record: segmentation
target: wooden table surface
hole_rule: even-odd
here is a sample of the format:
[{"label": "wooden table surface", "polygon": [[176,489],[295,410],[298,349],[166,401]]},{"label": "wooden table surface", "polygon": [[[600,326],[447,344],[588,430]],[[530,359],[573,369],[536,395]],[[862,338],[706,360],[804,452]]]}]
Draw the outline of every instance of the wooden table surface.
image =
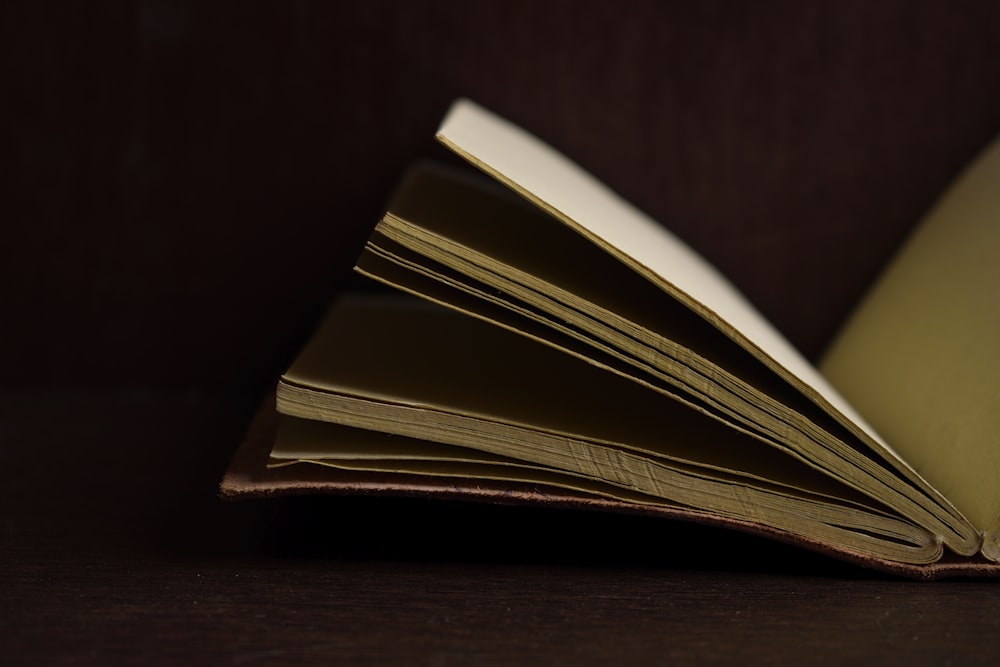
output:
[{"label": "wooden table surface", "polygon": [[1000,652],[1000,585],[977,581],[915,583],[878,575],[791,548],[724,531],[632,518],[405,500],[301,498],[228,504],[216,500],[217,482],[255,404],[255,397],[191,393],[38,391],[5,394],[0,402],[0,437],[4,461],[0,486],[0,640],[5,664],[569,664],[769,664],[813,662],[832,664],[996,665]]}]

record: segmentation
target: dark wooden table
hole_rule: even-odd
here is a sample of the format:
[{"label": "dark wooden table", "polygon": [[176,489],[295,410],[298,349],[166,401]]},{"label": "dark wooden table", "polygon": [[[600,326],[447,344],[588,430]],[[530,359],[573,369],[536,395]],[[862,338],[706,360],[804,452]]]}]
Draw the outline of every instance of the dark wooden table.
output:
[{"label": "dark wooden table", "polygon": [[1000,654],[1000,585],[988,582],[913,583],[867,572],[822,557],[730,532],[642,519],[406,500],[307,498],[226,504],[215,497],[218,481],[257,397],[187,393],[41,391],[5,394],[0,402],[0,438],[3,460],[0,488],[0,643],[4,664],[424,664],[554,664],[831,663],[995,665]]}]

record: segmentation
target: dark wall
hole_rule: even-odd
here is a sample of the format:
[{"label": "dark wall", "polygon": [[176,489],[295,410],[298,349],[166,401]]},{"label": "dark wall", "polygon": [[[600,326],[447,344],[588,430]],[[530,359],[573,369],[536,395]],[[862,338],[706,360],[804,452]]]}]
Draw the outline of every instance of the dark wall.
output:
[{"label": "dark wall", "polygon": [[185,3],[162,0],[52,4],[23,0],[3,6],[4,168],[0,359],[1,384],[262,387],[278,372],[343,279],[402,167],[415,156],[439,155],[431,137],[451,99],[467,95],[521,124],[561,149],[713,259],[798,346],[814,357],[892,249],[949,180],[1000,128],[1000,2],[762,2],[516,1]]}]

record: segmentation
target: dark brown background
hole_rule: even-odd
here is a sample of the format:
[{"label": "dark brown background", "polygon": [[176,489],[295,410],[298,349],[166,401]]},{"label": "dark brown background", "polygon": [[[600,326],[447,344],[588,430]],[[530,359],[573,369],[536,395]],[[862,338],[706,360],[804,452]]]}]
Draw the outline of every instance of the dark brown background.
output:
[{"label": "dark brown background", "polygon": [[802,350],[814,357],[898,241],[959,169],[1000,129],[1000,8],[989,2],[396,2],[184,3],[150,0],[48,7],[32,2],[7,3],[4,13],[6,148],[2,300],[5,310],[3,379],[16,384],[260,385],[273,375],[282,356],[344,274],[404,165],[416,156],[435,155],[432,134],[452,98],[467,95],[546,138],[718,263]]},{"label": "dark brown background", "polygon": [[450,664],[479,660],[628,657],[635,663],[680,658],[795,660],[802,656],[990,663],[997,649],[998,593],[978,582],[916,588],[748,538],[694,528],[551,513],[342,500],[219,506],[214,488],[250,412],[339,286],[404,165],[414,157],[440,155],[431,136],[452,98],[469,96],[547,139],[706,254],[808,355],[815,358],[878,268],[953,176],[1000,128],[1000,5],[993,2],[384,2],[185,3],[160,0],[52,4],[20,0],[0,9],[3,117],[0,268],[0,446],[5,457],[0,492],[0,638],[18,662],[178,662],[280,662],[312,657]]}]

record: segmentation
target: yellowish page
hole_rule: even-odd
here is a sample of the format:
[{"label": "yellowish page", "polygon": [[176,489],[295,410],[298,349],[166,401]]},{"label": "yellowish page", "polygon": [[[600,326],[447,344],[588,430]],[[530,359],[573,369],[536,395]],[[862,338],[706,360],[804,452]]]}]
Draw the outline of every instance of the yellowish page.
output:
[{"label": "yellowish page", "polygon": [[1000,516],[1000,142],[996,142],[962,175],[924,220],[839,335],[820,367],[822,371],[916,470],[955,504],[981,532],[988,530]]}]

